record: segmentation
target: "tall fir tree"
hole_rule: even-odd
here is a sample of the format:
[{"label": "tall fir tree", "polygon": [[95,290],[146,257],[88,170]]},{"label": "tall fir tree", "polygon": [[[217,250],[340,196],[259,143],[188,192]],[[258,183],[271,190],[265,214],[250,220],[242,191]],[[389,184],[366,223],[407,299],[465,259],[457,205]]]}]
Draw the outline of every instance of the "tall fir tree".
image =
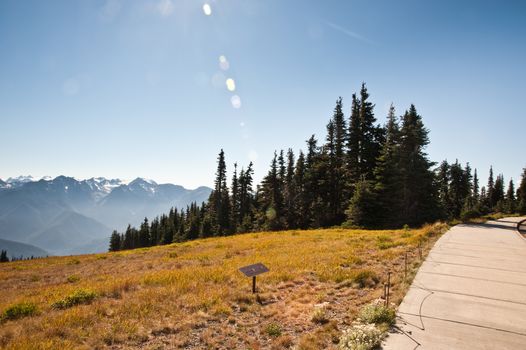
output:
[{"label": "tall fir tree", "polygon": [[0,263],[7,262],[9,262],[9,257],[7,255],[7,251],[5,250],[1,250],[0,255]]},{"label": "tall fir tree", "polygon": [[240,198],[239,194],[240,190],[239,185],[239,181],[237,171],[237,163],[234,163],[234,170],[232,178],[231,187],[231,207],[230,220],[232,232],[237,232],[237,227],[240,223]]},{"label": "tall fir tree", "polygon": [[486,189],[486,203],[485,203],[487,207],[491,212],[497,203],[495,201],[494,203],[495,196],[494,194],[495,188],[493,169],[491,165],[490,167],[488,179],[488,183]]},{"label": "tall fir tree", "polygon": [[378,222],[376,226],[391,227],[396,227],[400,226],[399,215],[401,208],[400,198],[401,198],[401,175],[399,169],[400,135],[400,129],[394,107],[391,103],[385,127],[386,131],[386,139],[375,169],[375,185],[374,190],[377,195],[377,207],[376,214]]},{"label": "tall fir tree", "polygon": [[499,174],[496,179],[495,181],[492,199],[492,203],[494,203],[494,207],[491,209],[501,212],[504,210],[504,197],[505,193],[504,188],[504,178],[502,174]]},{"label": "tall fir tree", "polygon": [[504,209],[506,213],[510,214],[515,212],[516,208],[516,201],[514,184],[512,179],[510,179],[505,199],[505,205]]},{"label": "tall fir tree", "polygon": [[517,199],[516,197],[517,205],[517,212],[520,214],[526,214],[526,168],[524,168],[522,173],[521,182],[517,190]]},{"label": "tall fir tree", "polygon": [[361,133],[359,151],[359,159],[360,177],[364,176],[366,180],[374,180],[374,170],[376,166],[376,162],[380,154],[383,141],[383,129],[376,125],[376,119],[374,115],[374,105],[368,100],[370,95],[367,90],[365,83],[362,83],[360,94],[360,102],[359,117],[360,125],[359,129]]},{"label": "tall fir tree", "polygon": [[401,221],[409,225],[418,225],[427,222],[433,222],[437,217],[438,210],[437,203],[437,196],[434,181],[434,175],[430,168],[435,164],[428,160],[427,154],[424,151],[429,142],[428,131],[424,126],[421,116],[417,112],[415,106],[411,105],[410,109],[404,114],[400,133],[401,137],[400,150],[400,167],[402,183],[401,213],[400,214]]},{"label": "tall fir tree", "polygon": [[295,159],[293,151],[289,148],[287,152],[287,166],[285,179],[284,198],[285,204],[286,226],[288,228],[297,228],[297,223],[296,200],[297,192],[296,185],[294,180],[295,166]]},{"label": "tall fir tree", "polygon": [[121,250],[121,237],[119,233],[115,230],[114,230],[110,238],[109,251],[117,251]]},{"label": "tall fir tree", "polygon": [[352,96],[351,110],[349,124],[348,140],[347,145],[347,162],[348,184],[352,191],[353,184],[357,183],[360,179],[360,161],[362,138],[360,116],[360,102],[355,93]]}]

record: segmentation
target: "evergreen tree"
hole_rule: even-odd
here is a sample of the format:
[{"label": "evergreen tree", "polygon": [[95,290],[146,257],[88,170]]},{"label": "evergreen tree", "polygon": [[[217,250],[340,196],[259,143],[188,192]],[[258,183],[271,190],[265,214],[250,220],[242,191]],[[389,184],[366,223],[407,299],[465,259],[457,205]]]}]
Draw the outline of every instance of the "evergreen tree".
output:
[{"label": "evergreen tree", "polygon": [[492,199],[492,203],[496,203],[494,205],[493,211],[494,210],[501,212],[504,210],[504,178],[502,174],[498,175],[495,181]]},{"label": "evergreen tree", "polygon": [[303,151],[300,150],[296,163],[294,175],[294,182],[296,194],[295,201],[297,217],[297,223],[296,227],[303,228],[307,228],[309,224],[309,220],[308,213],[309,205],[307,201],[307,196],[305,182],[305,157]]},{"label": "evergreen tree", "polygon": [[360,94],[360,108],[359,113],[361,141],[360,143],[359,152],[360,176],[365,176],[365,180],[372,180],[374,177],[374,170],[376,166],[376,162],[380,154],[384,136],[383,131],[379,126],[375,125],[376,121],[373,110],[375,105],[368,101],[369,95],[365,83],[362,83]]},{"label": "evergreen tree", "polygon": [[7,251],[5,250],[1,250],[0,255],[0,263],[7,262],[9,262],[9,257],[7,255]]},{"label": "evergreen tree", "polygon": [[356,185],[353,197],[351,199],[349,207],[346,213],[348,219],[347,224],[352,226],[365,227],[375,227],[378,223],[376,219],[376,209],[374,204],[376,199],[374,192],[372,191],[370,183],[363,178]]},{"label": "evergreen tree", "polygon": [[138,247],[148,247],[150,244],[151,239],[150,234],[148,219],[146,217],[140,227],[139,234],[139,242]]},{"label": "evergreen tree", "polygon": [[278,157],[276,151],[271,163],[271,167],[267,175],[262,181],[260,189],[258,192],[258,200],[261,210],[261,216],[259,221],[264,228],[270,230],[280,230],[283,226],[282,218],[283,210],[282,194],[280,192],[280,171],[278,168]]},{"label": "evergreen tree", "polygon": [[319,177],[319,181],[318,185],[319,189],[318,197],[320,197],[321,202],[325,204],[318,209],[324,214],[324,218],[320,220],[323,224],[330,225],[336,224],[336,221],[340,204],[340,194],[335,184],[338,182],[337,175],[337,161],[335,139],[335,125],[334,120],[331,119],[327,126],[327,134],[325,147],[322,152],[323,156],[320,160],[324,160],[326,164],[318,164],[319,171],[322,172]]},{"label": "evergreen tree", "polygon": [[349,181],[350,188],[351,186],[360,180],[360,158],[361,150],[360,146],[362,143],[362,134],[360,126],[360,101],[357,99],[356,94],[352,94],[352,100],[351,111],[349,124],[348,143],[347,147],[348,151],[347,156],[347,161]]},{"label": "evergreen tree", "polygon": [[391,104],[386,125],[386,139],[375,169],[375,178],[376,182],[374,190],[377,195],[378,207],[376,213],[378,220],[377,226],[392,227],[400,226],[399,219],[401,191],[401,180],[399,168],[400,129],[398,121],[395,115],[395,110],[393,105]]},{"label": "evergreen tree", "polygon": [[523,171],[521,182],[517,190],[517,199],[516,197],[517,205],[517,212],[520,214],[526,214],[526,168],[524,168]]},{"label": "evergreen tree", "polygon": [[295,165],[295,159],[293,151],[289,147],[287,154],[287,166],[285,180],[284,198],[285,202],[286,224],[286,228],[296,228],[297,224],[296,199],[297,192],[296,185],[294,181]]},{"label": "evergreen tree", "polygon": [[252,229],[253,214],[254,208],[253,177],[254,170],[253,169],[253,164],[251,161],[246,171],[242,170],[239,181],[240,185],[240,203],[239,216],[241,220],[242,230],[246,232]]},{"label": "evergreen tree", "polygon": [[515,191],[514,184],[512,179],[510,179],[508,187],[508,192],[507,190],[506,197],[505,212],[510,214],[515,212],[516,208],[516,204]]},{"label": "evergreen tree", "polygon": [[438,195],[439,203],[441,210],[442,214],[441,216],[447,219],[452,219],[453,214],[451,213],[453,212],[450,201],[450,195],[449,191],[451,179],[450,178],[450,166],[446,160],[442,161],[437,170],[436,180],[437,184]]},{"label": "evergreen tree", "polygon": [[214,188],[210,196],[209,201],[211,203],[209,213],[212,229],[216,235],[224,235],[229,233],[230,227],[230,199],[227,185],[226,168],[224,153],[222,148],[218,157],[218,164]]},{"label": "evergreen tree", "polygon": [[232,179],[231,190],[231,216],[230,220],[233,232],[237,232],[237,227],[240,223],[240,215],[239,217],[240,209],[239,182],[237,174],[237,162],[234,165],[234,171]]},{"label": "evergreen tree", "polygon": [[130,226],[129,224],[124,234],[124,238],[122,244],[122,249],[126,250],[135,248],[134,242],[133,231],[134,229],[131,228],[131,224]]},{"label": "evergreen tree", "polygon": [[472,191],[474,200],[477,205],[478,206],[480,198],[479,187],[479,182],[476,168],[474,171],[473,180],[473,186]]},{"label": "evergreen tree", "polygon": [[434,165],[428,159],[424,150],[429,142],[428,135],[428,131],[424,126],[421,116],[417,112],[415,106],[411,105],[410,109],[404,114],[400,133],[401,137],[400,152],[400,165],[402,189],[402,199],[401,197],[402,209],[400,215],[401,221],[409,225],[417,225],[435,220],[438,212],[437,201],[437,195],[434,183],[434,175],[430,169]]},{"label": "evergreen tree", "polygon": [[334,131],[333,143],[334,145],[333,172],[333,188],[334,194],[333,198],[335,211],[334,216],[334,224],[340,224],[345,218],[345,211],[348,205],[349,193],[349,187],[347,181],[347,165],[346,158],[347,134],[347,125],[343,111],[342,97],[340,97],[336,102],[332,120]]},{"label": "evergreen tree", "polygon": [[494,187],[495,186],[494,182],[494,178],[492,166],[490,166],[488,181],[488,184],[486,188],[486,205],[490,211],[494,208],[497,203],[493,200],[495,200]]},{"label": "evergreen tree", "polygon": [[112,252],[121,250],[121,237],[119,233],[115,230],[114,230],[111,235],[110,240],[109,251]]},{"label": "evergreen tree", "polygon": [[304,202],[303,213],[303,228],[311,227],[314,220],[314,205],[320,190],[318,186],[318,170],[316,164],[318,163],[319,159],[317,140],[313,134],[307,142],[307,152],[304,164],[304,189],[303,198]]}]

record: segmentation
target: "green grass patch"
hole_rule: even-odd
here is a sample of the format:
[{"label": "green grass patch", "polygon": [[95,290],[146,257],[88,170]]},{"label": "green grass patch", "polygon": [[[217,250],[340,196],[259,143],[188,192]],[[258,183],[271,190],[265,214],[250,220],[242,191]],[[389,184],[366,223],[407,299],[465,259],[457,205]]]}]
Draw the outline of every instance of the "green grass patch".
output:
[{"label": "green grass patch", "polygon": [[36,305],[32,303],[28,302],[22,302],[10,306],[1,313],[0,320],[14,320],[30,316],[37,314],[38,310]]},{"label": "green grass patch", "polygon": [[89,304],[97,297],[96,293],[90,290],[82,289],[78,289],[63,299],[59,300],[52,304],[52,307],[58,309],[64,309],[72,307],[77,305],[84,304]]}]

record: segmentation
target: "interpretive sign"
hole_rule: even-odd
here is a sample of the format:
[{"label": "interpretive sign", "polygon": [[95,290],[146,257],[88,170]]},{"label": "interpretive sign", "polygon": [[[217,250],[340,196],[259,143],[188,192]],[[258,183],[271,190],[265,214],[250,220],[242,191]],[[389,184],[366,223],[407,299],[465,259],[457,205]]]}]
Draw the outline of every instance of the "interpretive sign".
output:
[{"label": "interpretive sign", "polygon": [[240,268],[239,271],[243,273],[245,276],[254,278],[253,279],[252,288],[252,292],[256,294],[256,276],[263,273],[268,272],[269,270],[266,266],[261,263],[245,266]]}]

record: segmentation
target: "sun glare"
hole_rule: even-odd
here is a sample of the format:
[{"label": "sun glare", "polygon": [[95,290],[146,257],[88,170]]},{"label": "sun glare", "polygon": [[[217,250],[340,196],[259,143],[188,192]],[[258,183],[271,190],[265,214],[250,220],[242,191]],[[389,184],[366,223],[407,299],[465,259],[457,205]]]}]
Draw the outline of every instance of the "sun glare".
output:
[{"label": "sun glare", "polygon": [[226,81],[226,86],[228,90],[233,92],[234,90],[235,92],[236,87],[235,82],[232,78],[228,78]]},{"label": "sun glare", "polygon": [[211,6],[207,3],[206,2],[203,6],[203,11],[206,16],[210,16],[212,12]]}]

